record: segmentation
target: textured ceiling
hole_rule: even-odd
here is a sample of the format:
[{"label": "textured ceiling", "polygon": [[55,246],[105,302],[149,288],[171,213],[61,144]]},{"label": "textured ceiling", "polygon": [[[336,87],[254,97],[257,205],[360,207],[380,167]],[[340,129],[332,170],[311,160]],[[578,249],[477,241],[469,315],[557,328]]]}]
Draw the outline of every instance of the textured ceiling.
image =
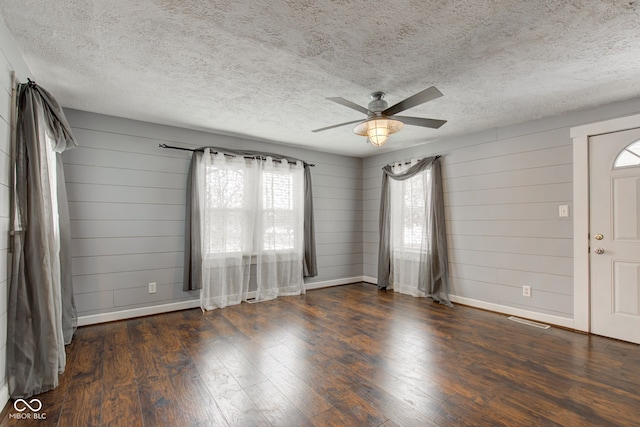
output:
[{"label": "textured ceiling", "polygon": [[[312,149],[364,157],[449,136],[516,123],[640,96],[640,1],[598,0],[459,1],[393,0],[137,0],[0,0],[0,13],[38,81],[66,107],[154,122],[303,146]],[[440,130],[407,126],[380,149],[365,143],[366,138],[352,134],[352,125],[313,134],[312,129],[361,118],[363,114],[324,99],[336,95],[365,106],[371,91],[384,90],[389,106],[434,84],[445,96],[402,114],[449,120]]]}]

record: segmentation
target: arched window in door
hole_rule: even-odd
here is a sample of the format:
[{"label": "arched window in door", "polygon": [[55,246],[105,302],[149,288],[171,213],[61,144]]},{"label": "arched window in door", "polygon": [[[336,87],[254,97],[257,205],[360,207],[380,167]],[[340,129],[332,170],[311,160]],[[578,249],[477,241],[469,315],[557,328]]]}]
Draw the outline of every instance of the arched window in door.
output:
[{"label": "arched window in door", "polygon": [[640,166],[640,140],[639,140],[632,143],[623,149],[618,155],[614,163],[614,169],[616,169],[633,166]]}]

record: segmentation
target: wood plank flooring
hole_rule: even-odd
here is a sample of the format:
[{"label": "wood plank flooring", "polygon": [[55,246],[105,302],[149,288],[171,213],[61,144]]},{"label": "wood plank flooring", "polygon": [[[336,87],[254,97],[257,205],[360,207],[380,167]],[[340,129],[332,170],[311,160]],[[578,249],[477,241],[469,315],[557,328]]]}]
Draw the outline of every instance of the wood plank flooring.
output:
[{"label": "wood plank flooring", "polygon": [[1,413],[0,426],[257,426],[583,426],[640,426],[640,346],[559,329],[542,330],[506,320],[505,316],[460,306],[450,309],[427,300],[377,290],[374,285],[358,284],[309,291],[306,295],[253,304],[245,304],[205,313],[197,309],[79,328],[72,344],[67,348],[68,366],[57,389],[39,396],[47,420],[16,420],[9,417],[16,412],[10,402]]}]

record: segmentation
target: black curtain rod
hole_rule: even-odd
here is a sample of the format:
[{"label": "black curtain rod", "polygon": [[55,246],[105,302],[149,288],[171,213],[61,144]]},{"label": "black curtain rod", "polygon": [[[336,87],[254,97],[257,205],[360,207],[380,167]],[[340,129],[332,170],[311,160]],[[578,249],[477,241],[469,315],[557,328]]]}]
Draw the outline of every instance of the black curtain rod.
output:
[{"label": "black curtain rod", "polygon": [[[174,149],[188,151],[194,152],[197,151],[205,151],[202,149],[194,149],[182,147],[174,146],[170,146],[166,144],[159,144],[160,149],[161,148]],[[315,164],[310,164],[303,161],[303,164],[310,167],[315,167]],[[246,159],[254,159],[258,157],[253,156],[255,157],[243,157]],[[236,157],[233,155],[224,153],[224,155],[232,157]]]},{"label": "black curtain rod", "polygon": [[187,148],[174,146],[170,146],[166,144],[159,144],[160,149],[161,148],[174,149],[188,151],[194,152],[198,150],[195,149]]}]

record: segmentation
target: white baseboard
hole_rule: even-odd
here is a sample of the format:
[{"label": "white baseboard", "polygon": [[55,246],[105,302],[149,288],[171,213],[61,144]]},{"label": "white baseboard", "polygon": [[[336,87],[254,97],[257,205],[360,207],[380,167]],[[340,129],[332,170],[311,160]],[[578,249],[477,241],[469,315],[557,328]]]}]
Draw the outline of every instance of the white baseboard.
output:
[{"label": "white baseboard", "polygon": [[137,308],[93,315],[82,316],[78,317],[78,326],[83,326],[114,321],[163,313],[200,307],[200,300],[198,299],[192,300],[153,306]]},{"label": "white baseboard", "polygon": [[377,278],[372,277],[368,276],[363,276],[362,281],[373,284],[377,285]]},{"label": "white baseboard", "polygon": [[540,322],[563,327],[573,329],[574,325],[573,319],[536,312],[497,304],[454,295],[450,295],[450,299],[452,302],[504,314],[516,316]]},{"label": "white baseboard", "polygon": [[318,289],[323,288],[342,285],[364,281],[364,276],[355,276],[357,277],[344,278],[318,282],[308,283],[304,285],[306,290]]},{"label": "white baseboard", "polygon": [[[574,329],[574,323],[573,319],[520,309],[512,307],[482,301],[450,294],[450,300],[453,302],[472,307],[520,317],[540,322],[559,326],[571,329]],[[377,279],[369,276],[363,276],[362,281],[374,284],[377,284]]]},{"label": "white baseboard", "polygon": [[[108,322],[164,313],[200,307],[200,299],[179,302],[124,310],[78,317],[78,326],[83,326]],[[317,289],[364,281],[363,275],[354,277],[324,281],[305,284],[305,290]],[[250,292],[249,299],[253,296]]]},{"label": "white baseboard", "polygon": [[[83,316],[78,318],[78,326],[82,326],[121,320],[187,309],[200,307],[200,299],[186,301],[118,311],[114,312]],[[452,302],[504,314],[512,315],[528,319],[572,329],[575,327],[573,319],[525,310],[454,295],[449,295]],[[377,284],[377,279],[369,276],[356,276],[354,277],[330,280],[305,284],[305,290],[310,290],[342,285],[364,281],[368,283]],[[0,402],[5,396],[8,401],[8,389],[6,385],[0,389]]]}]

